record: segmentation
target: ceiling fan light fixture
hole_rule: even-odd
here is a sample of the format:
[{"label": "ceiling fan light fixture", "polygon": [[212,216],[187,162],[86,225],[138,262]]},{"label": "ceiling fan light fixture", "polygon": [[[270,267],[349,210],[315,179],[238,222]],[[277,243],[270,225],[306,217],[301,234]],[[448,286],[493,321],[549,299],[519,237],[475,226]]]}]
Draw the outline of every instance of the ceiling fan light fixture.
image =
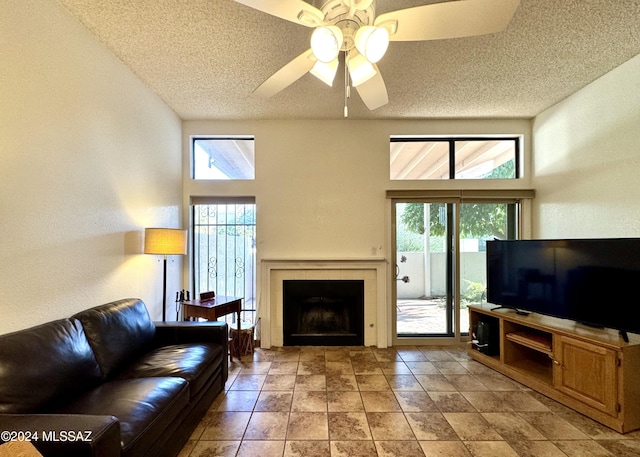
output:
[{"label": "ceiling fan light fixture", "polygon": [[312,74],[329,86],[332,86],[334,80],[337,72],[339,62],[336,57],[333,61],[326,63],[319,60],[315,63],[310,72]]},{"label": "ceiling fan light fixture", "polygon": [[311,48],[315,56],[320,62],[329,63],[337,58],[341,49],[343,41],[343,34],[339,27],[335,26],[328,26],[324,27],[317,27],[312,34],[311,39]]},{"label": "ceiling fan light fixture", "polygon": [[347,64],[352,84],[354,88],[367,81],[376,75],[376,70],[373,64],[370,62],[362,55],[356,51],[352,50],[347,55]]},{"label": "ceiling fan light fixture", "polygon": [[357,50],[371,63],[377,63],[385,54],[389,44],[389,32],[385,27],[367,26],[361,26],[357,31],[355,37],[355,45]]}]

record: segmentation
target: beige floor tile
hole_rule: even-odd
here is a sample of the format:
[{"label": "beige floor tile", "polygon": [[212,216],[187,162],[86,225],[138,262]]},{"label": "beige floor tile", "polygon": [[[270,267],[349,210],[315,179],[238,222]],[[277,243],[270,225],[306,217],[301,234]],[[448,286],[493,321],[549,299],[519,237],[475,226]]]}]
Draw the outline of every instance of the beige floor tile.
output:
[{"label": "beige floor tile", "polygon": [[293,391],[264,391],[263,389],[259,396],[256,404],[254,410],[260,412],[287,412],[291,410],[291,407],[293,395]]},{"label": "beige floor tile", "polygon": [[456,361],[434,361],[433,364],[439,371],[440,373],[445,374],[467,374],[469,373],[463,365]]},{"label": "beige floor tile", "polygon": [[360,392],[356,391],[329,391],[327,394],[327,408],[329,412],[354,412],[365,411]]},{"label": "beige floor tile", "polygon": [[247,375],[239,374],[233,383],[230,388],[231,391],[246,390],[259,391],[262,387],[266,378],[266,375],[261,375],[251,374]]},{"label": "beige floor tile", "polygon": [[545,412],[550,411],[548,407],[539,401],[527,391],[514,391],[504,392],[494,392],[499,398],[505,401],[516,411],[522,411]]},{"label": "beige floor tile", "polygon": [[421,385],[425,391],[430,392],[456,392],[457,390],[453,385],[447,378],[440,374],[415,374],[415,378]]},{"label": "beige floor tile", "polygon": [[204,440],[242,440],[245,431],[248,423],[251,416],[251,412],[238,412],[225,411],[212,413],[208,423],[199,439]]},{"label": "beige floor tile", "polygon": [[401,374],[412,374],[412,373],[408,366],[404,362],[400,361],[393,361],[391,362],[379,362],[378,364],[382,371],[384,375]]},{"label": "beige floor tile", "polygon": [[374,412],[372,413],[367,413],[367,418],[373,439],[377,441],[380,440],[415,440],[415,436],[403,413]]},{"label": "beige floor tile", "polygon": [[336,441],[332,440],[330,444],[331,448],[331,457],[369,457],[376,456],[376,448],[373,441],[354,441],[350,440],[342,441]]},{"label": "beige floor tile", "polygon": [[441,412],[476,412],[475,408],[471,405],[461,393],[457,392],[428,392],[429,395]]},{"label": "beige floor tile", "polygon": [[240,362],[237,366],[238,370],[238,374],[267,374],[272,365],[271,362]]},{"label": "beige floor tile", "polygon": [[423,391],[419,392],[411,391],[396,391],[394,394],[402,410],[406,412],[432,412],[439,411],[435,403],[427,393]]},{"label": "beige floor tile", "polygon": [[289,391],[294,389],[296,378],[296,374],[288,374],[270,375],[272,374],[265,376],[265,380],[263,385],[262,390],[275,390],[273,391],[282,390]]},{"label": "beige floor tile", "polygon": [[380,367],[377,362],[357,362],[353,361],[352,364],[353,370],[356,375],[383,375],[382,369]]},{"label": "beige floor tile", "polygon": [[423,457],[424,455],[422,449],[417,441],[375,441],[376,448],[378,457]]},{"label": "beige floor tile", "polygon": [[250,440],[285,440],[287,428],[290,413],[286,412],[254,412],[251,417],[244,438]]},{"label": "beige floor tile", "polygon": [[450,424],[441,413],[406,413],[407,420],[414,434],[418,440],[446,440],[444,441],[460,439]]},{"label": "beige floor tile", "polygon": [[298,366],[297,374],[302,375],[307,375],[318,374],[323,375],[326,373],[326,369],[324,360],[320,361],[299,361]]},{"label": "beige floor tile", "polygon": [[285,441],[250,441],[246,440],[241,443],[236,457],[282,457],[284,450]]},{"label": "beige floor tile", "polygon": [[296,390],[293,396],[293,400],[291,406],[291,411],[302,412],[327,412],[327,393],[324,391],[314,391]]},{"label": "beige floor tile", "polygon": [[590,438],[585,434],[576,427],[561,417],[551,412],[522,412],[518,414],[550,440],[585,440]]},{"label": "beige floor tile", "polygon": [[271,363],[271,366],[267,374],[273,375],[292,374],[297,374],[299,362],[295,361],[275,361]]},{"label": "beige floor tile", "polygon": [[[426,457],[472,457],[465,445],[460,441],[420,441],[419,443]],[[537,457],[542,457],[542,454]]]},{"label": "beige floor tile", "polygon": [[326,374],[329,375],[339,374],[352,375],[354,374],[353,367],[350,361],[325,361],[326,369]]},{"label": "beige floor tile", "polygon": [[492,392],[486,391],[476,391],[472,392],[461,392],[464,397],[470,402],[477,411],[482,412],[512,412],[513,408],[505,401],[501,399]]},{"label": "beige floor tile", "polygon": [[291,412],[286,435],[288,441],[295,440],[329,440],[328,423],[328,417],[326,412]]},{"label": "beige floor tile", "polygon": [[[566,454],[559,449],[555,444],[549,441],[508,441],[509,445],[514,449],[519,457],[567,457],[568,454]],[[581,457],[592,457],[591,454],[585,454]],[[613,457],[609,455],[608,457]]]},{"label": "beige floor tile", "polygon": [[388,383],[393,391],[424,391],[421,385],[417,380],[412,374],[387,374],[386,377]]},{"label": "beige floor tile", "polygon": [[480,413],[442,413],[461,440],[466,441],[499,441],[504,439],[483,417]]},{"label": "beige floor tile", "polygon": [[495,430],[507,441],[536,440],[543,440],[546,438],[529,423],[516,413],[511,413],[496,412],[492,413],[481,413],[482,416],[491,426]]},{"label": "beige floor tile", "polygon": [[284,457],[332,457],[330,445],[328,441],[286,441],[285,448]]},{"label": "beige floor tile", "polygon": [[371,440],[372,436],[365,412],[349,412],[341,413],[329,413],[328,419],[329,423],[329,436],[331,441],[338,440]]},{"label": "beige floor tile", "polygon": [[327,390],[332,391],[355,391],[359,390],[355,375],[335,374],[330,374],[326,376],[326,386]]},{"label": "beige floor tile", "polygon": [[383,374],[376,374],[374,375],[356,375],[356,380],[360,391],[379,391],[392,390],[386,378]]},{"label": "beige floor tile", "polygon": [[207,457],[211,456],[222,457],[235,457],[238,449],[240,445],[240,441],[206,441],[202,440],[197,442],[189,456],[192,457]]},{"label": "beige floor tile", "polygon": [[224,399],[220,402],[220,406],[218,407],[218,411],[252,411],[258,398],[260,391],[228,391],[225,395]]},{"label": "beige floor tile", "polygon": [[394,412],[401,411],[401,407],[392,391],[367,391],[361,392],[361,396],[365,410],[368,412]]},{"label": "beige floor tile", "polygon": [[294,390],[326,390],[326,375],[296,375]]},{"label": "beige floor tile", "polygon": [[519,457],[513,448],[505,441],[471,441],[464,443],[474,457]]},{"label": "beige floor tile", "polygon": [[425,361],[408,361],[404,363],[414,375],[433,374],[441,374],[440,372],[432,362],[424,360]]}]

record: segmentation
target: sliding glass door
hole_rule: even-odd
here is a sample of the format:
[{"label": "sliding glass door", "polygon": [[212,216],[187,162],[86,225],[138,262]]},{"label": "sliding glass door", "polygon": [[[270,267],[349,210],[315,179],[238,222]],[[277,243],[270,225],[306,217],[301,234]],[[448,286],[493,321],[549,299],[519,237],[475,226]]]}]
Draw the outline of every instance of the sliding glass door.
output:
[{"label": "sliding glass door", "polygon": [[477,201],[413,199],[393,201],[396,264],[393,278],[395,299],[394,320],[394,344],[411,344],[466,335],[469,327],[467,305],[485,300],[486,280],[486,241],[490,239],[512,239],[516,237],[517,203],[488,202],[485,198]]}]

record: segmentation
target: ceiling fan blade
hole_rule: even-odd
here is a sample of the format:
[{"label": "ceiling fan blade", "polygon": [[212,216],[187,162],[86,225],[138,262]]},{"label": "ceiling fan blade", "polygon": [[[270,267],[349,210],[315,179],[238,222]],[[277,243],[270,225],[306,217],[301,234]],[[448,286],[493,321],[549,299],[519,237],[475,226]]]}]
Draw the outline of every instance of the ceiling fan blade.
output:
[{"label": "ceiling fan blade", "polygon": [[388,103],[388,96],[385,84],[378,67],[374,65],[376,73],[373,77],[356,87],[359,95],[369,110],[374,110]]},{"label": "ceiling fan blade", "polygon": [[322,11],[303,0],[234,0],[237,2],[271,15],[308,27],[315,27],[321,24],[324,18]]},{"label": "ceiling fan blade", "polygon": [[390,32],[390,41],[415,41],[457,38],[480,35],[499,32],[506,28],[521,0],[461,0],[425,5],[391,12],[379,15],[373,23],[377,26],[387,27]]},{"label": "ceiling fan blade", "polygon": [[254,94],[267,98],[271,97],[291,84],[296,81],[310,71],[316,61],[311,49],[308,49],[283,67],[275,73],[258,87],[254,92]]}]

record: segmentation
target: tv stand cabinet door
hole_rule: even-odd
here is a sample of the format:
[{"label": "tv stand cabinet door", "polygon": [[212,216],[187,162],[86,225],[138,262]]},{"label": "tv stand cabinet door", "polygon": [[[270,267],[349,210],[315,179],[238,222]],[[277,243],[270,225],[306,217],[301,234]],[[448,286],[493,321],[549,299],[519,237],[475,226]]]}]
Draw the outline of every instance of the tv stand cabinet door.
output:
[{"label": "tv stand cabinet door", "polygon": [[561,335],[556,335],[554,350],[554,382],[556,389],[580,401],[613,417],[618,417],[618,355],[616,351],[580,340]]}]

